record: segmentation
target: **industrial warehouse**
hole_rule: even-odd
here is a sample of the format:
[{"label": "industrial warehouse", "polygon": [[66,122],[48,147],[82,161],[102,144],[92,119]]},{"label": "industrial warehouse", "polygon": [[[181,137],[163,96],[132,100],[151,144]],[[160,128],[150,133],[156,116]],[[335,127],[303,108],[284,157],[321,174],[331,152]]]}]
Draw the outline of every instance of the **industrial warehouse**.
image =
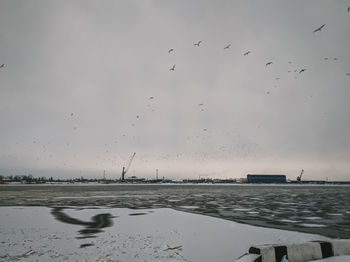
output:
[{"label": "industrial warehouse", "polygon": [[286,177],[286,175],[278,174],[248,174],[247,177],[247,182],[250,183],[285,183],[287,182]]}]

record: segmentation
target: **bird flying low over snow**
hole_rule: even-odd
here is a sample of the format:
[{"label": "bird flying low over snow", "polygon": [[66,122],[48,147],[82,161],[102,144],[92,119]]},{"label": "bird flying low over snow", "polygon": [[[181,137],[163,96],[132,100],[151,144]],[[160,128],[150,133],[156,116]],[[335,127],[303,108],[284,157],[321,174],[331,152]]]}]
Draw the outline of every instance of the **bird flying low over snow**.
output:
[{"label": "bird flying low over snow", "polygon": [[171,71],[175,71],[175,68],[176,64],[175,64],[168,70]]},{"label": "bird flying low over snow", "polygon": [[169,54],[175,50],[172,48],[168,50],[168,52]]},{"label": "bird flying low over snow", "polygon": [[266,67],[269,65],[273,64],[273,62],[268,62],[267,64],[266,62]]},{"label": "bird flying low over snow", "polygon": [[196,43],[194,43],[194,47],[195,46],[199,47],[202,42],[203,41],[199,41]]},{"label": "bird flying low over snow", "polygon": [[6,65],[4,64],[2,64],[1,63],[0,68],[2,68]]},{"label": "bird flying low over snow", "polygon": [[303,71],[304,72],[307,70],[304,68],[300,70],[299,73],[300,75]]},{"label": "bird flying low over snow", "polygon": [[313,33],[318,32],[316,31],[321,31],[322,29],[326,24],[323,24],[323,25],[313,31]]},{"label": "bird flying low over snow", "polygon": [[232,44],[228,44],[228,45],[223,48],[225,49],[229,49],[231,45]]},{"label": "bird flying low over snow", "polygon": [[248,51],[244,53],[244,56],[246,56],[250,53],[252,52],[250,51]]}]

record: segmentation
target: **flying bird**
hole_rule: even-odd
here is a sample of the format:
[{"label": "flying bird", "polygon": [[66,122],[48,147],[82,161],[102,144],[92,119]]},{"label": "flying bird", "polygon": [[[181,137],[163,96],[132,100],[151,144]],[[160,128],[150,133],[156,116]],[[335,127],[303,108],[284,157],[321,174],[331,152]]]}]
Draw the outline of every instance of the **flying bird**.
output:
[{"label": "flying bird", "polygon": [[4,68],[5,64],[1,64],[0,67],[0,68]]},{"label": "flying bird", "polygon": [[303,71],[304,72],[307,70],[304,68],[300,70],[299,73],[300,75]]},{"label": "flying bird", "polygon": [[313,31],[313,33],[318,32],[316,31],[321,31],[322,29],[325,25],[324,23],[323,25]]},{"label": "flying bird", "polygon": [[350,12],[350,5],[347,10],[347,12]]},{"label": "flying bird", "polygon": [[175,50],[172,48],[168,50],[168,52],[169,54]]},{"label": "flying bird", "polygon": [[273,62],[268,62],[267,64],[266,62],[266,67],[269,65],[273,64]]},{"label": "flying bird", "polygon": [[223,48],[225,49],[229,49],[231,45],[232,44],[228,44],[228,45]]},{"label": "flying bird", "polygon": [[350,76],[350,73],[345,74],[349,76]]},{"label": "flying bird", "polygon": [[154,99],[154,97],[152,96],[150,97],[148,98],[150,99]]},{"label": "flying bird", "polygon": [[71,113],[70,116],[73,116],[74,114],[75,113]]},{"label": "flying bird", "polygon": [[199,106],[203,106],[205,104],[201,103],[199,104],[197,105]]},{"label": "flying bird", "polygon": [[175,71],[175,68],[176,64],[175,64],[168,70],[171,71]]},{"label": "flying bird", "polygon": [[246,56],[250,53],[252,52],[250,51],[246,51],[248,52],[244,53],[244,56]]},{"label": "flying bird", "polygon": [[203,41],[199,41],[196,43],[194,43],[194,47],[195,46],[199,47],[202,42]]}]

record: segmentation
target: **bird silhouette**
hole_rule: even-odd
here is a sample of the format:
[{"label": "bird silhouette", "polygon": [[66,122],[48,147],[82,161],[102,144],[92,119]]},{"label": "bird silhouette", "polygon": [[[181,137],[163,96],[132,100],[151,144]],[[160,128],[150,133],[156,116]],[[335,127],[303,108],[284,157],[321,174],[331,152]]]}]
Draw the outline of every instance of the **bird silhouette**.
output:
[{"label": "bird silhouette", "polygon": [[0,68],[4,68],[5,64],[1,64],[0,67]]},{"label": "bird silhouette", "polygon": [[175,68],[176,64],[175,64],[168,70],[171,71],[175,71]]},{"label": "bird silhouette", "polygon": [[345,74],[349,76],[350,76],[350,73]]},{"label": "bird silhouette", "polygon": [[347,12],[350,12],[350,5],[347,10]]},{"label": "bird silhouette", "polygon": [[250,51],[246,51],[248,52],[244,53],[244,56],[246,56],[250,53],[252,52]]},{"label": "bird silhouette", "polygon": [[175,50],[172,48],[168,50],[168,52],[169,54]]},{"label": "bird silhouette", "polygon": [[304,68],[300,70],[299,73],[300,75],[303,71],[304,72],[307,70]]},{"label": "bird silhouette", "polygon": [[323,24],[323,25],[313,31],[313,33],[323,30],[321,29],[327,24]]},{"label": "bird silhouette", "polygon": [[154,99],[154,97],[152,96],[150,97],[148,98],[150,99]]},{"label": "bird silhouette", "polygon": [[228,45],[223,48],[225,49],[229,49],[231,45],[232,44],[228,44]]},{"label": "bird silhouette", "polygon": [[268,62],[267,64],[266,62],[266,67],[269,65],[273,64],[273,62]]},{"label": "bird silhouette", "polygon": [[199,41],[196,43],[194,43],[194,47],[195,46],[199,47],[202,42],[203,41]]}]

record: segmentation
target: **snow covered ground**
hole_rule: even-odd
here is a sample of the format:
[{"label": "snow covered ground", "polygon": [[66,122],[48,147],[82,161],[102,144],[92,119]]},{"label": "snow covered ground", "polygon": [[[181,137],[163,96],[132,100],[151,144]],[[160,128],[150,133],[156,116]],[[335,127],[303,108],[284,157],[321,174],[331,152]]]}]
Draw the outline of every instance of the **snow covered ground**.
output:
[{"label": "snow covered ground", "polygon": [[[0,207],[0,261],[131,261],[140,262],[171,261],[232,262],[248,250],[251,245],[281,243],[298,243],[313,240],[326,240],[327,238],[317,235],[251,226],[221,219],[164,208],[160,209],[145,209],[139,210],[121,208],[87,207],[50,208],[46,207],[20,207]],[[336,260],[332,258],[326,261],[350,261],[349,257],[345,257],[345,260]]]}]

